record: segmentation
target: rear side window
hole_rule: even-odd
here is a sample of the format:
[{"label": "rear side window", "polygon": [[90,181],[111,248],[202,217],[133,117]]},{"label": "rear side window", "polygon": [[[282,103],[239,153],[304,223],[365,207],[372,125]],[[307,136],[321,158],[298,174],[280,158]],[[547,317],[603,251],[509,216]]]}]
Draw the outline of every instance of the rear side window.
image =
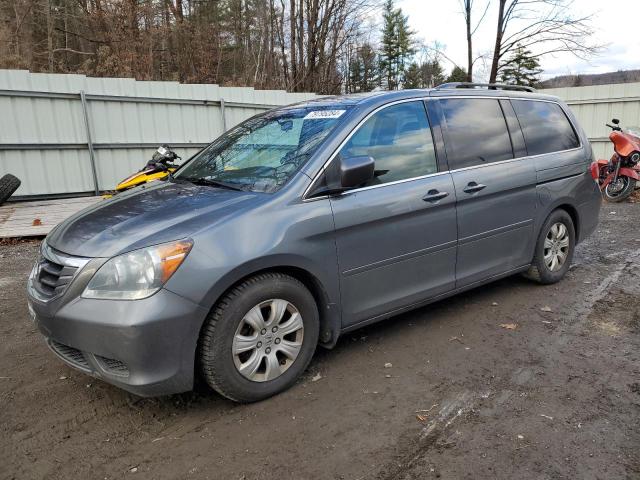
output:
[{"label": "rear side window", "polygon": [[437,171],[436,156],[431,132],[424,105],[422,101],[400,103],[384,108],[371,116],[355,133],[347,142],[340,151],[341,157],[369,156],[375,160],[375,178],[369,185],[385,183],[427,175]]},{"label": "rear side window", "polygon": [[565,113],[559,105],[555,103],[529,100],[511,100],[524,135],[528,155],[536,155],[566,150],[579,147],[579,142],[577,136]]},{"label": "rear side window", "polygon": [[514,158],[506,122],[498,100],[490,99],[442,99],[440,101],[446,125],[445,131],[446,151],[450,169],[457,169]]}]

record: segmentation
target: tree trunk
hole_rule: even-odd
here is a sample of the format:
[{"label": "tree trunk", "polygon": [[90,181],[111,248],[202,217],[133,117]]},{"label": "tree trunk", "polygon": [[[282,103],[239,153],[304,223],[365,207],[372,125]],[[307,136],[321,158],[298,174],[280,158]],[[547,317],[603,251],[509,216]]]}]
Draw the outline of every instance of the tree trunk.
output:
[{"label": "tree trunk", "polygon": [[507,0],[499,0],[499,10],[496,37],[493,56],[491,69],[490,74],[489,83],[495,83],[497,78],[499,61],[501,56],[502,39],[504,32],[504,15],[505,5]]},{"label": "tree trunk", "polygon": [[296,44],[296,5],[295,0],[290,0],[290,40],[291,48],[290,46],[291,54],[291,70],[290,91],[296,91],[297,75],[297,67]]},{"label": "tree trunk", "polygon": [[47,31],[47,46],[48,70],[50,73],[53,72],[53,19],[51,13],[51,4],[50,0],[46,1],[46,9]]},{"label": "tree trunk", "polygon": [[467,81],[472,83],[473,79],[472,73],[473,65],[472,43],[471,24],[471,0],[465,0],[464,4],[465,12],[466,27],[467,47],[467,57],[468,62],[467,75]]},{"label": "tree trunk", "polygon": [[304,77],[305,68],[304,55],[304,7],[303,0],[300,0],[299,10],[298,17],[299,22],[298,33],[298,46],[297,48],[299,57],[298,66],[299,66],[298,70],[301,77],[297,83],[300,85],[304,85],[305,78]]}]

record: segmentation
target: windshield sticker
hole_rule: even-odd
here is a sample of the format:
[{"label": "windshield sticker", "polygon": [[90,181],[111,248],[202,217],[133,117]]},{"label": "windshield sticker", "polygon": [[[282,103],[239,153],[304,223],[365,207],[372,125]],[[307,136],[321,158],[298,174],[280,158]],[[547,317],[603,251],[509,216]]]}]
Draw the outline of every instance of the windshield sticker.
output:
[{"label": "windshield sticker", "polygon": [[347,110],[317,110],[308,113],[304,118],[304,120],[311,119],[331,119],[338,118],[344,114]]}]

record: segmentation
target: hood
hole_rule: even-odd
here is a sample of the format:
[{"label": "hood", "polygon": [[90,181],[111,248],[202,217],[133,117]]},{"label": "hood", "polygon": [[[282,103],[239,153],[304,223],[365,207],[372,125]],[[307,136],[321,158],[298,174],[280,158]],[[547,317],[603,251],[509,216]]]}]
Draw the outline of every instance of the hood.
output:
[{"label": "hood", "polygon": [[139,248],[189,237],[196,232],[220,222],[242,210],[260,203],[270,195],[205,186],[198,186],[188,183],[153,182],[158,185],[139,187],[99,202],[75,214],[58,225],[47,237],[47,244],[59,251],[73,256],[94,257],[109,257]]}]

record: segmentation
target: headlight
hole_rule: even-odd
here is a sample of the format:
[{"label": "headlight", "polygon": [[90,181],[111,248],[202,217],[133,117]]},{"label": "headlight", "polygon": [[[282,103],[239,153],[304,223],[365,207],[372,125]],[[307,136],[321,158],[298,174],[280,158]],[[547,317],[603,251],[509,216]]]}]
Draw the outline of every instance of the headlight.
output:
[{"label": "headlight", "polygon": [[177,269],[187,256],[193,244],[192,240],[186,240],[159,245],[138,250],[115,257],[103,264],[90,281],[82,294],[83,298],[130,300],[142,299],[151,296],[161,288]]}]

